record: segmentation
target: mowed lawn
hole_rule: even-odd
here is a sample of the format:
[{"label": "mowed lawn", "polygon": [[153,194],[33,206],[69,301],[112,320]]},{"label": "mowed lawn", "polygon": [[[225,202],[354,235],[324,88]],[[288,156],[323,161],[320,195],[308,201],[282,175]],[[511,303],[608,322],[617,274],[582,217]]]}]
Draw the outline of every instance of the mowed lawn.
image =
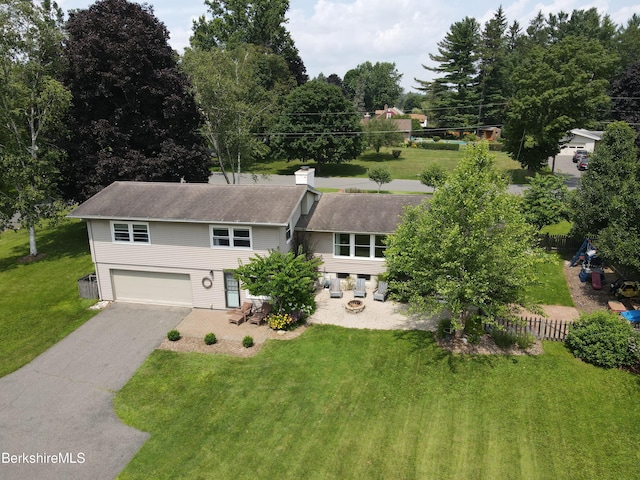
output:
[{"label": "mowed lawn", "polygon": [[532,280],[525,293],[528,300],[541,305],[551,305],[574,306],[573,302],[564,274],[564,260],[563,256],[557,253],[545,253],[541,261],[537,263],[535,272],[532,272]]},{"label": "mowed lawn", "polygon": [[[384,147],[378,154],[371,150],[365,152],[356,159],[338,164],[324,164],[319,169],[315,162],[303,163],[299,161],[278,161],[266,163],[256,163],[247,170],[257,174],[268,174],[291,175],[303,165],[307,165],[316,168],[318,176],[329,177],[345,177],[368,178],[368,169],[376,167],[385,167],[389,170],[393,179],[407,179],[416,180],[418,175],[428,166],[437,165],[448,171],[452,171],[462,157],[464,151],[430,150],[419,148],[399,147],[402,153],[399,158],[393,158],[392,149]],[[512,183],[525,183],[526,170],[522,169],[519,163],[511,159],[505,152],[491,152],[495,155],[497,168],[510,177]]]},{"label": "mowed lawn", "polygon": [[36,234],[38,252],[44,254],[43,259],[26,264],[20,260],[29,253],[28,233],[24,230],[1,232],[0,237],[0,329],[2,336],[0,343],[0,376],[4,376],[27,363],[73,331],[96,313],[87,309],[95,300],[79,299],[77,280],[95,269],[90,256],[85,223],[78,221],[64,220],[58,227],[37,229]]},{"label": "mowed lawn", "polygon": [[152,435],[122,473],[120,478],[311,479],[640,479],[640,386],[638,378],[622,371],[598,369],[574,359],[560,343],[545,342],[542,356],[457,356],[440,349],[429,332],[414,332],[353,330],[330,326],[312,326],[296,340],[268,342],[253,358],[155,351],[115,399],[115,411],[126,423]]}]

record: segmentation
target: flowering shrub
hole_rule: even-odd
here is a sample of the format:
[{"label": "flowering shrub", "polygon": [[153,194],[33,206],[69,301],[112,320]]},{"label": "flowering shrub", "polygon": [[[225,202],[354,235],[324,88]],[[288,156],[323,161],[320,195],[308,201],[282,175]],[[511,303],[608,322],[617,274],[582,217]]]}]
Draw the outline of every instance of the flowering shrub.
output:
[{"label": "flowering shrub", "polygon": [[282,330],[286,329],[298,321],[293,317],[286,313],[275,313],[277,314],[272,314],[267,318],[267,322],[270,328],[277,330]]}]

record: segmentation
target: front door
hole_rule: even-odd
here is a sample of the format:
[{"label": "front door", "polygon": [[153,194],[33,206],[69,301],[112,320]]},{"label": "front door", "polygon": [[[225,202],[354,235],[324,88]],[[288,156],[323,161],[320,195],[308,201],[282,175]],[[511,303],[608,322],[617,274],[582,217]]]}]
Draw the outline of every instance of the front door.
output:
[{"label": "front door", "polygon": [[239,281],[235,279],[232,272],[224,272],[224,276],[226,297],[226,308],[238,308],[240,305],[240,296]]}]

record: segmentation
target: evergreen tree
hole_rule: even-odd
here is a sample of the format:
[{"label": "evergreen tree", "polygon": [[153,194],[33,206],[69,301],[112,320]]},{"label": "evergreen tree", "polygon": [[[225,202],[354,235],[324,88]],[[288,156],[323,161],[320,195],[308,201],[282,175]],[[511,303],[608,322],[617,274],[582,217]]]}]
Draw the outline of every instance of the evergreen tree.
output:
[{"label": "evergreen tree", "polygon": [[495,13],[493,18],[486,23],[482,33],[479,67],[479,82],[480,104],[478,117],[480,125],[503,125],[506,100],[505,94],[508,80],[508,74],[506,62],[507,48],[507,39],[506,35],[507,21],[501,6]]},{"label": "evergreen tree", "polygon": [[477,47],[480,38],[478,22],[474,18],[466,17],[462,20],[453,24],[443,40],[438,43],[438,55],[429,54],[430,59],[440,64],[436,67],[423,67],[439,74],[432,82],[415,79],[421,85],[419,89],[427,93],[433,109],[432,115],[438,127],[451,128],[476,125],[478,121],[478,113],[477,106],[479,99],[477,80]]},{"label": "evergreen tree", "polygon": [[620,28],[616,35],[616,39],[617,53],[621,59],[620,64],[621,68],[623,71],[633,64],[633,63],[640,62],[640,14],[634,13],[625,26]]},{"label": "evergreen tree", "polygon": [[201,125],[201,120],[186,77],[178,68],[175,52],[169,47],[167,29],[154,17],[151,8],[123,0],[100,0],[87,9],[72,11],[67,24],[68,38],[65,50],[68,67],[65,81],[74,98],[69,120],[68,161],[60,166],[64,174],[66,199],[83,200],[116,180],[173,181],[207,181],[210,161],[198,131]]}]

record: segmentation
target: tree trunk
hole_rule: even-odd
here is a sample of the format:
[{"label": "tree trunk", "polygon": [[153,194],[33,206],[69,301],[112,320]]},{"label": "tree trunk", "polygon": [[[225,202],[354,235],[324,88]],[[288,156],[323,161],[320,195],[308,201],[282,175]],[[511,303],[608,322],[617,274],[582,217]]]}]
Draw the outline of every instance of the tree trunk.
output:
[{"label": "tree trunk", "polygon": [[30,255],[34,257],[38,254],[36,243],[35,231],[35,227],[33,224],[29,225],[29,239],[30,251]]}]

